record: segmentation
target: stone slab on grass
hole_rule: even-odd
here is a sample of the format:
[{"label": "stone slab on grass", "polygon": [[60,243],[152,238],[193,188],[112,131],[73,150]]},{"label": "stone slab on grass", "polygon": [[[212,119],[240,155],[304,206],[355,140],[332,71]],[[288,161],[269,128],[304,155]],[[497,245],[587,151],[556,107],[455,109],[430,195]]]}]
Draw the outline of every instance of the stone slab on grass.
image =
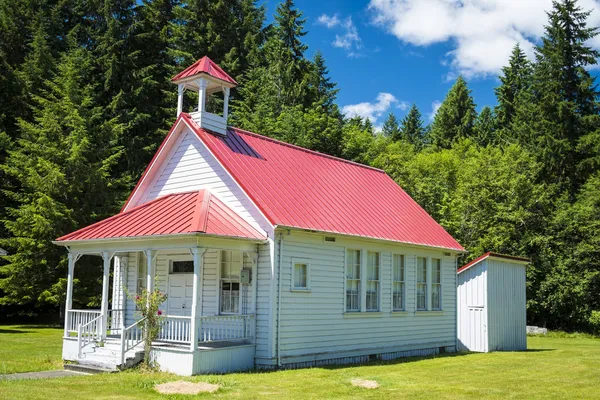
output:
[{"label": "stone slab on grass", "polygon": [[212,384],[204,382],[197,382],[197,383],[185,381],[174,381],[155,385],[155,389],[158,393],[163,394],[184,394],[195,395],[201,393],[214,393],[221,387],[216,384]]},{"label": "stone slab on grass", "polygon": [[353,386],[360,387],[367,389],[375,389],[379,387],[379,385],[376,381],[372,380],[358,379],[356,378],[351,380],[351,383]]}]

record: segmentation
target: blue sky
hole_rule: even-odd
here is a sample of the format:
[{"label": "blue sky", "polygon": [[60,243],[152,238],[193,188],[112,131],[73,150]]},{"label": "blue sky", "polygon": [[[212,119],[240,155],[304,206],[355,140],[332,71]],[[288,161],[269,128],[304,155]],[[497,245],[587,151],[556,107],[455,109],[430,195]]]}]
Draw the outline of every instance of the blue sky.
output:
[{"label": "blue sky", "polygon": [[[432,116],[436,104],[443,100],[457,75],[461,74],[467,79],[478,108],[496,103],[493,89],[498,83],[497,74],[504,64],[514,44],[518,41],[529,55],[533,56],[533,47],[543,33],[546,16],[544,11],[550,8],[551,0],[410,0],[330,1],[296,0],[296,6],[304,12],[308,33],[304,40],[309,46],[308,56],[312,56],[317,49],[323,52],[332,78],[339,87],[338,103],[347,114],[356,114],[371,118],[376,126],[380,125],[391,110],[399,117],[403,116],[410,104],[416,103],[426,120]],[[584,9],[594,9],[589,21],[594,25],[600,24],[600,0],[579,0]],[[279,1],[265,1],[269,22]],[[600,49],[600,38],[590,44]]]}]

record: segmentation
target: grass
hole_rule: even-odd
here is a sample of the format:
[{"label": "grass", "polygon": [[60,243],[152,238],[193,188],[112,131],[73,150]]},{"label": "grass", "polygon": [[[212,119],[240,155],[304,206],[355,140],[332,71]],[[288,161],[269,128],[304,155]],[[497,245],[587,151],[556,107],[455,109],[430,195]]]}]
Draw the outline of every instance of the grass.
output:
[{"label": "grass", "polygon": [[0,325],[0,374],[7,374],[20,372],[41,371],[62,368],[62,362],[61,355],[63,330],[59,328],[48,326],[22,325]]},{"label": "grass", "polygon": [[[186,378],[160,373],[146,373],[134,370],[121,373],[31,381],[0,381],[0,399],[56,399],[79,398],[128,399],[191,398],[183,395],[169,397],[161,396],[153,390],[154,384],[181,379],[217,383],[222,387],[217,393],[197,396],[204,397],[249,399],[276,398],[292,399],[353,398],[427,399],[434,398],[452,399],[465,398],[524,398],[528,399],[575,398],[597,398],[600,391],[600,340],[586,337],[528,337],[529,352],[477,354],[458,354],[363,365],[258,373],[201,376]],[[353,377],[378,381],[380,388],[372,390],[357,388],[349,385]],[[5,341],[17,341],[16,335],[1,336],[0,344],[6,345]],[[23,329],[46,334],[46,330]],[[60,333],[55,337],[60,341]],[[20,362],[15,361],[15,369]]]}]

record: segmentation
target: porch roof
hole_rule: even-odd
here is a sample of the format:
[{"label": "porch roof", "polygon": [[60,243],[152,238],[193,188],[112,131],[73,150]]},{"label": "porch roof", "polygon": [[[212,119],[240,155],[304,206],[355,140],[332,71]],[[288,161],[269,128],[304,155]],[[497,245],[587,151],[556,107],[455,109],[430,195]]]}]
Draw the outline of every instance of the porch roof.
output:
[{"label": "porch roof", "polygon": [[120,238],[163,235],[200,233],[209,235],[261,240],[265,241],[266,237],[206,189],[199,191],[171,194],[159,198],[76,231],[58,238],[57,242]]}]

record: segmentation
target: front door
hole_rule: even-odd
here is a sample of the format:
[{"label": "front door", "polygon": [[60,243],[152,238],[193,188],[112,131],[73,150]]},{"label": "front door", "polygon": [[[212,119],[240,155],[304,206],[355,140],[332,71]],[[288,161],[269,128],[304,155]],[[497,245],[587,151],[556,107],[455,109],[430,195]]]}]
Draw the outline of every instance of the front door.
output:
[{"label": "front door", "polygon": [[176,274],[169,274],[168,298],[167,301],[168,305],[167,314],[173,316],[191,316],[193,292],[193,281],[194,275],[186,273],[180,273]]}]

